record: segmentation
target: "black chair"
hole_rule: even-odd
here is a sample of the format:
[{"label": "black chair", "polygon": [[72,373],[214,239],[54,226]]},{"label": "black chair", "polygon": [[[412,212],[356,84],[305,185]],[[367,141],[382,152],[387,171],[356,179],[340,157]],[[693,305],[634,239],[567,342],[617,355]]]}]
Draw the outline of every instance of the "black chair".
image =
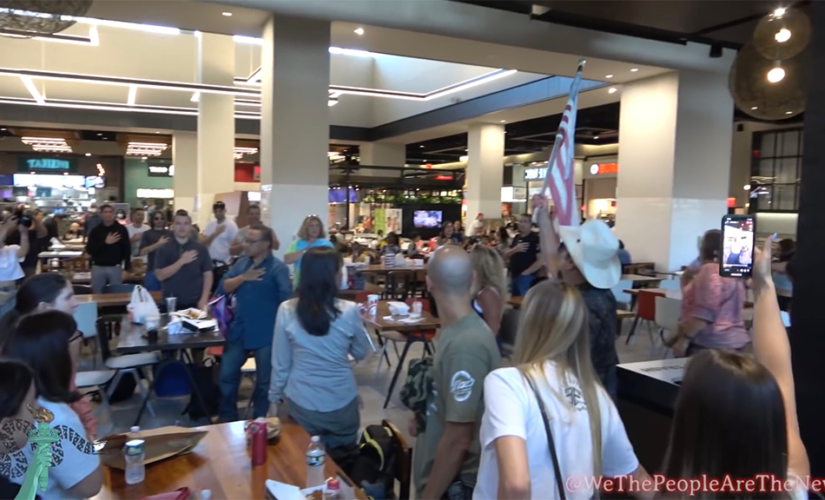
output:
[{"label": "black chair", "polygon": [[103,293],[106,294],[111,294],[132,293],[136,285],[127,283],[117,285],[109,284],[105,286]]},{"label": "black chair", "polygon": [[93,290],[92,290],[91,286],[83,285],[72,285],[73,287],[73,291],[75,295],[88,295],[93,294]]},{"label": "black chair", "polygon": [[508,354],[513,353],[520,315],[520,309],[510,308],[505,310],[502,319],[498,337],[503,351]]}]

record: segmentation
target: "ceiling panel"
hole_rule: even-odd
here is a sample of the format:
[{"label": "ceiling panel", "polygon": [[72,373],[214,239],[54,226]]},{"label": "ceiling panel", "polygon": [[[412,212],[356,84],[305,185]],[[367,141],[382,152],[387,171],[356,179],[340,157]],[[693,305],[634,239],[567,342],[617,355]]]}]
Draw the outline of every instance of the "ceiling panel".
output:
[{"label": "ceiling panel", "polygon": [[15,76],[0,75],[0,96],[4,97],[25,98],[30,98],[32,97],[30,93],[26,88],[20,78]]}]

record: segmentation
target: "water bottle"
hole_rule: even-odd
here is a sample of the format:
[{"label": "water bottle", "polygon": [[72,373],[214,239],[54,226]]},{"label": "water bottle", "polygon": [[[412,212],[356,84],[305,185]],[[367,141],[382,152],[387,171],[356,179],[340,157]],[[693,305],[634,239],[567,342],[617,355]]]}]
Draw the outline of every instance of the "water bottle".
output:
[{"label": "water bottle", "polygon": [[125,462],[126,466],[125,471],[125,482],[129,485],[135,485],[143,482],[145,478],[145,466],[144,441],[140,439],[133,439],[126,442],[124,450]]},{"label": "water bottle", "polygon": [[319,436],[312,436],[310,445],[307,450],[306,454],[307,470],[307,475],[306,488],[315,487],[324,484],[324,478],[325,450]]}]

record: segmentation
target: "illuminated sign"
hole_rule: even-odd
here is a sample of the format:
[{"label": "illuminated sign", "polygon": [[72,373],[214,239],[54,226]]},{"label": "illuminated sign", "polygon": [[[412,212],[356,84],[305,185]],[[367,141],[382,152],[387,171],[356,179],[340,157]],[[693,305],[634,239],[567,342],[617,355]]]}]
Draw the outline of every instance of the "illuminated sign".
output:
[{"label": "illuminated sign", "polygon": [[54,158],[32,157],[20,157],[18,161],[18,172],[64,173],[76,172],[76,163],[74,159],[68,158]]},{"label": "illuminated sign", "polygon": [[613,174],[617,174],[619,170],[619,166],[618,163],[595,163],[590,165],[589,169],[589,173],[594,176],[599,175]]},{"label": "illuminated sign", "polygon": [[547,169],[546,167],[542,168],[531,168],[525,169],[525,180],[534,180],[543,179],[546,177]]},{"label": "illuminated sign", "polygon": [[147,161],[147,174],[151,177],[170,177],[174,176],[174,166],[171,162],[171,160],[165,159],[151,159]]},{"label": "illuminated sign", "polygon": [[174,198],[174,189],[158,189],[144,188],[140,188],[136,190],[136,197],[141,198],[170,199]]}]

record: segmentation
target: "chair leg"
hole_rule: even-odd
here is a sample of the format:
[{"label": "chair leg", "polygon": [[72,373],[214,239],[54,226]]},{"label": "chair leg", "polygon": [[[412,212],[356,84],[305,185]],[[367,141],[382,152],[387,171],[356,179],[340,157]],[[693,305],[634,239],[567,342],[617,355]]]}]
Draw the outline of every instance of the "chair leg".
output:
[{"label": "chair leg", "polygon": [[640,320],[639,316],[637,315],[634,319],[630,332],[628,334],[626,341],[626,345],[630,343],[631,339],[634,335],[637,327]]},{"label": "chair leg", "polygon": [[412,342],[406,342],[391,382],[383,408],[386,409],[393,393],[394,388],[397,382],[397,380],[403,367],[403,364]]},{"label": "chair leg", "polygon": [[400,357],[400,355],[397,347],[397,343],[396,341],[392,341],[393,343],[393,347],[395,351],[396,355],[396,358],[399,359]]},{"label": "chair leg", "polygon": [[115,375],[111,382],[110,381],[109,387],[105,394],[101,393],[102,399],[110,400],[112,396],[114,391],[122,378],[123,372],[122,370],[117,370]]},{"label": "chair leg", "polygon": [[[379,354],[379,359],[376,370],[376,378],[380,372],[380,368],[382,363],[383,357],[387,357],[387,355],[386,344],[382,344],[382,351],[380,355]],[[388,366],[389,368],[389,362],[387,359]]]},{"label": "chair leg", "polygon": [[139,391],[143,398],[142,400],[146,406],[149,412],[152,417],[157,417],[156,413],[151,403],[150,399],[151,393],[153,389],[153,383],[147,376],[147,380],[149,383],[149,389],[143,386],[141,379],[137,371],[142,371],[142,369],[134,369],[129,371],[134,378],[136,382]]},{"label": "chair leg", "polygon": [[[382,348],[382,354],[386,361],[389,368],[391,368],[391,364],[388,355],[386,347],[386,342],[382,336],[381,337],[380,332],[376,331],[376,335],[378,339],[379,343],[379,344]],[[379,369],[380,367],[380,358],[379,360]],[[397,353],[397,348],[396,351]]]}]

